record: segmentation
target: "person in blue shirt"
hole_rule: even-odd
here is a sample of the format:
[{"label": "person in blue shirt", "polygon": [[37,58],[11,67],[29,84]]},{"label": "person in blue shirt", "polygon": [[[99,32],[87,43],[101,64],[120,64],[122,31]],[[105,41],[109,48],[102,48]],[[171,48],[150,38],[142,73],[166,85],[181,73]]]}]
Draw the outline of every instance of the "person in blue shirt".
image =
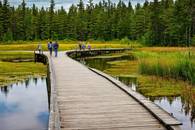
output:
[{"label": "person in blue shirt", "polygon": [[59,45],[56,40],[54,44],[53,43],[53,48],[55,53],[55,57],[57,57]]},{"label": "person in blue shirt", "polygon": [[52,46],[53,46],[51,41],[49,42],[48,43],[48,49],[50,53],[50,56],[52,56]]}]

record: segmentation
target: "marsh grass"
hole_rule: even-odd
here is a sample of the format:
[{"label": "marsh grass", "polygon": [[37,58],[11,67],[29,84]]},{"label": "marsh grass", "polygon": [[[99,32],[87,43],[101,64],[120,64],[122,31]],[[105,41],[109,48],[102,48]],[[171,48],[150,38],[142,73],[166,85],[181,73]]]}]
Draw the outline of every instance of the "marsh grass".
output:
[{"label": "marsh grass", "polygon": [[14,60],[29,59],[33,59],[34,58],[34,54],[31,52],[0,52],[0,61],[10,61]]},{"label": "marsh grass", "polygon": [[183,87],[187,85],[187,84],[181,81],[177,81],[173,79],[166,79],[155,76],[153,76],[139,75],[138,79],[139,83],[137,90],[141,93],[147,97],[154,97],[159,96],[157,97],[170,96],[177,96],[181,95]]},{"label": "marsh grass", "polygon": [[[20,51],[18,50],[25,51],[32,51],[36,50],[37,46],[37,44],[19,44],[21,45],[15,44],[14,45],[12,44],[10,45],[0,45],[0,50],[3,51],[11,51],[15,50]],[[117,44],[91,44],[92,49],[105,48],[127,48],[131,47],[129,45]],[[60,42],[59,46],[59,50],[62,51],[69,50],[73,50],[78,49],[78,44],[61,44]],[[47,51],[47,44],[42,44],[42,49],[45,51]]]},{"label": "marsh grass", "polygon": [[15,60],[32,59],[34,58],[34,54],[31,52],[2,52],[1,50],[0,55],[0,86],[3,86],[20,81],[22,81],[28,78],[29,77],[35,77],[46,76],[46,66],[41,63],[27,62],[17,62],[19,63],[11,62],[7,62],[10,61]]},{"label": "marsh grass", "polygon": [[46,76],[46,66],[41,63],[27,62],[14,63],[10,62],[0,62],[0,86],[8,85],[9,84],[15,82],[24,80],[29,77]]},{"label": "marsh grass", "polygon": [[[46,51],[47,49],[47,45],[48,41],[15,41],[16,42],[5,43],[1,43],[0,46],[0,50],[3,51],[24,50],[22,51],[34,51],[37,47],[38,43],[41,43],[43,50]],[[105,48],[134,48],[141,47],[141,44],[138,43],[134,41],[129,41],[128,43],[124,43],[118,40],[112,41],[97,41],[90,40],[85,42],[86,43],[90,43],[92,49]],[[62,51],[69,50],[73,50],[78,49],[78,41],[66,40],[58,41],[59,45],[59,50]]]},{"label": "marsh grass", "polygon": [[[188,53],[186,48],[180,48],[179,47],[178,52],[176,48],[151,48],[152,50],[151,51],[148,47],[144,51],[144,48],[140,48],[135,51],[131,52],[133,51],[123,53],[108,55],[97,56],[96,58],[103,58],[108,59],[106,58],[120,57],[124,55],[132,55],[138,58],[135,58],[131,60],[126,59],[120,60],[117,59],[113,61],[107,61],[107,64],[109,64],[109,68],[102,70],[106,73],[111,75],[115,77],[125,76],[126,77],[137,77],[138,87],[137,85],[137,90],[144,95],[148,97],[167,96],[178,96],[182,95],[183,91],[186,87],[191,87],[193,91],[193,95],[195,93],[194,89],[189,81],[185,81],[182,77],[187,76],[184,74],[188,74],[184,71],[186,70],[190,67],[188,62]],[[191,57],[190,61],[189,59],[191,65],[194,65],[194,53],[192,53]],[[144,74],[140,73],[140,66],[142,67],[142,71],[144,71]],[[181,74],[185,75],[183,76],[177,76]],[[183,69],[183,66],[185,66],[185,69]],[[177,77],[172,77],[175,76]]]},{"label": "marsh grass", "polygon": [[193,60],[194,58],[193,57],[189,58],[187,54],[187,52],[151,52],[146,51],[142,52],[138,52],[134,53],[139,57],[139,70],[140,74],[142,74],[158,76],[166,78],[171,78],[179,80],[187,81],[193,84],[195,84],[195,65]]}]

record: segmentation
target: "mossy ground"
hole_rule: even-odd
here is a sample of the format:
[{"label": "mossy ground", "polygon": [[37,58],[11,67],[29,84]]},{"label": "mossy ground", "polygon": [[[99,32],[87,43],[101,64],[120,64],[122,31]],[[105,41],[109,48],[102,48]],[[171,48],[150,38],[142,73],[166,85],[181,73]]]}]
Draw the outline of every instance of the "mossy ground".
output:
[{"label": "mossy ground", "polygon": [[[47,69],[46,66],[41,63],[27,62],[20,62],[16,63],[12,62],[6,62],[9,61],[11,59],[33,59],[33,53],[29,52],[0,52],[0,86],[4,86],[9,84],[24,80],[31,76],[35,77],[42,76],[46,76]],[[3,60],[5,61],[2,61]]]}]

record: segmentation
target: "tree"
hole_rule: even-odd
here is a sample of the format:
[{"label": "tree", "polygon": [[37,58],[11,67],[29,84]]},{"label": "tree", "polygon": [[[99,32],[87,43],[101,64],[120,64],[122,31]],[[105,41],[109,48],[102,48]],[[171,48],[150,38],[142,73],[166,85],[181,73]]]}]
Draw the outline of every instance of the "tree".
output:
[{"label": "tree", "polygon": [[7,39],[7,36],[11,33],[7,31],[11,31],[9,30],[10,24],[10,12],[9,5],[7,0],[3,0],[3,4],[1,9],[2,23],[1,22],[2,26],[2,34],[3,32],[2,37],[3,39],[1,40],[6,39]]},{"label": "tree", "polygon": [[121,0],[117,3],[114,3],[110,0],[103,0],[98,3],[94,4],[93,0],[89,0],[86,6],[82,0],[79,0],[79,3],[70,7],[67,12],[63,7],[55,10],[55,4],[54,0],[50,0],[50,5],[49,9],[42,8],[40,9],[34,5],[30,8],[26,7],[25,0],[17,7],[10,7],[8,0],[0,1],[0,41],[5,40],[19,40],[52,39],[70,39],[85,40],[92,39],[105,40],[122,39],[125,37],[134,40],[138,40],[142,41],[146,44],[167,46],[165,45],[190,45],[193,37],[195,34],[195,0],[155,0],[152,2],[145,1],[144,5],[138,4],[133,8],[130,1],[126,4]]},{"label": "tree", "polygon": [[53,31],[55,27],[53,26],[54,22],[53,18],[54,16],[54,12],[55,4],[54,0],[50,0],[50,4],[49,13],[49,22],[48,26],[49,30],[49,37],[50,39],[53,38]]},{"label": "tree", "polygon": [[149,32],[150,36],[150,40],[151,44],[156,45],[160,43],[161,43],[162,33],[161,27],[160,12],[160,7],[159,2],[158,0],[154,0],[154,1],[151,6],[151,11],[150,22],[151,20],[150,26],[150,30]]}]

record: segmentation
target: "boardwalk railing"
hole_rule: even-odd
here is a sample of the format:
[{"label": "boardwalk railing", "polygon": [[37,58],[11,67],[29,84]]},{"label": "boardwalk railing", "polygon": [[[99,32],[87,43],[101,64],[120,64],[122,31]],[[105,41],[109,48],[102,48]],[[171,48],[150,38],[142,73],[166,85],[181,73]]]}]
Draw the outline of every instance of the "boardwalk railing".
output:
[{"label": "boardwalk railing", "polygon": [[152,115],[162,124],[169,130],[180,130],[179,125],[182,125],[182,123],[178,121],[168,113],[158,106],[152,102],[150,101],[142,95],[132,90],[127,86],[121,82],[110,76],[98,70],[92,68],[88,68],[92,71],[101,76],[105,78],[111,82],[116,86],[126,93],[134,99],[139,103]]},{"label": "boardwalk railing", "polygon": [[105,54],[114,53],[121,52],[129,50],[132,50],[129,48],[112,48],[108,49],[99,49],[85,50],[74,50],[66,52],[67,55],[73,58],[78,58],[82,57],[93,56]]},{"label": "boardwalk railing", "polygon": [[41,62],[45,64],[47,64],[47,58],[43,53],[43,51],[39,51],[35,50],[34,53],[34,61],[37,62]]},{"label": "boardwalk railing", "polygon": [[56,85],[55,73],[52,68],[53,66],[53,65],[50,58],[48,58],[45,54],[44,56],[43,52],[41,53],[37,51],[34,51],[34,54],[35,62],[41,62],[47,65],[47,86],[48,96],[49,110],[50,112],[49,117],[49,121],[48,130],[60,130],[60,122],[59,111],[56,98],[57,98]]}]

